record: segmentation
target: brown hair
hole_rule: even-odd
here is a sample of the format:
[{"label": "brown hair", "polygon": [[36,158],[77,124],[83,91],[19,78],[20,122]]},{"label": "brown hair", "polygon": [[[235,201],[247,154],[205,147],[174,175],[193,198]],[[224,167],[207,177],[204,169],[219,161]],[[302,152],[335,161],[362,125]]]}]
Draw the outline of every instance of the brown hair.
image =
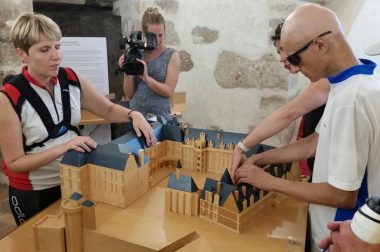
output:
[{"label": "brown hair", "polygon": [[148,24],[163,24],[164,26],[164,31],[165,29],[165,21],[162,15],[157,7],[150,7],[145,10],[145,11],[142,18],[142,29],[144,33],[146,33]]},{"label": "brown hair", "polygon": [[16,20],[12,26],[11,31],[11,38],[15,48],[19,48],[27,53],[31,46],[39,42],[41,38],[41,35],[45,36],[49,39],[59,41],[62,35],[59,27],[53,20],[46,16],[38,13],[25,12],[20,15]]}]

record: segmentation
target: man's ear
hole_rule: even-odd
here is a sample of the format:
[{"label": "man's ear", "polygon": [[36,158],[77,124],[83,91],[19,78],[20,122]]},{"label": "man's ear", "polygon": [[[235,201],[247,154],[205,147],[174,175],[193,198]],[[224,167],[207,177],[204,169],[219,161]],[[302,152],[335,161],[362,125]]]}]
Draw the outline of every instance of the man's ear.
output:
[{"label": "man's ear", "polygon": [[28,56],[27,52],[26,52],[20,48],[16,48],[16,53],[20,59],[21,59],[23,63],[27,63],[28,61]]},{"label": "man's ear", "polygon": [[318,52],[320,54],[326,54],[328,50],[329,46],[328,41],[327,41],[322,38],[317,38],[314,40],[315,48]]}]

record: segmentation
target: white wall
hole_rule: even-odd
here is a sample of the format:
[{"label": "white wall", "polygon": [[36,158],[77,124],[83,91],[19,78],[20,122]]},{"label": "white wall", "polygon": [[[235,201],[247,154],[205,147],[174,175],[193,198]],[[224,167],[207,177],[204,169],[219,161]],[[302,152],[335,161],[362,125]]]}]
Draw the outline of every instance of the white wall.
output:
[{"label": "white wall", "polygon": [[366,58],[375,61],[379,66],[380,62],[380,56],[369,56],[364,53],[364,50],[373,44],[380,41],[380,1],[376,0],[367,0],[363,7],[359,13],[350,30],[347,37],[348,41],[352,47],[356,55],[360,58]]}]

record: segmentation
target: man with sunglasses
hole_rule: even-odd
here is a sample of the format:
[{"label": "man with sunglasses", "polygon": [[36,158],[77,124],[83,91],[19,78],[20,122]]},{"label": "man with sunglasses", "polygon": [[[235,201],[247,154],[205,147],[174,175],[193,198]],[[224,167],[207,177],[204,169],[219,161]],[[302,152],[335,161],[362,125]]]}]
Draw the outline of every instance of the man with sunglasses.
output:
[{"label": "man with sunglasses", "polygon": [[312,247],[313,251],[319,251],[318,243],[329,231],[324,224],[330,221],[343,221],[352,218],[357,208],[361,206],[369,195],[380,195],[380,157],[378,153],[380,149],[380,79],[375,74],[376,64],[368,60],[358,60],[354,55],[344,36],[339,21],[334,13],[326,8],[313,4],[307,4],[299,7],[287,18],[282,29],[281,42],[284,50],[288,56],[287,60],[298,66],[301,72],[314,82],[327,76],[330,83],[330,91],[324,114],[317,128],[319,135],[318,139],[307,138],[292,144],[259,155],[254,164],[261,165],[267,163],[289,162],[316,154],[312,183],[306,183],[291,181],[273,177],[255,165],[240,166],[236,173],[236,179],[237,183],[247,182],[267,191],[276,191],[309,202],[309,211],[311,223]]},{"label": "man with sunglasses", "polygon": [[[290,125],[294,121],[303,115],[304,115],[301,121],[298,137],[303,138],[313,134],[316,126],[324,111],[324,105],[327,101],[328,95],[330,89],[328,81],[325,78],[312,83],[311,82],[303,92],[289,103],[274,112],[267,117],[246,137],[242,140],[240,145],[244,146],[243,148],[248,149],[276,134]],[[281,30],[283,23],[281,23],[276,27],[274,35],[271,38],[275,46],[280,57],[280,61],[283,65],[290,73],[295,74],[299,72],[299,68],[290,64],[286,59],[287,55],[282,50],[280,41],[281,37]],[[237,168],[243,164],[254,164],[255,155],[252,156],[247,160],[244,150],[237,145],[234,151],[231,173],[233,178]],[[312,170],[314,162],[314,158],[312,157],[301,161],[305,168]]]}]

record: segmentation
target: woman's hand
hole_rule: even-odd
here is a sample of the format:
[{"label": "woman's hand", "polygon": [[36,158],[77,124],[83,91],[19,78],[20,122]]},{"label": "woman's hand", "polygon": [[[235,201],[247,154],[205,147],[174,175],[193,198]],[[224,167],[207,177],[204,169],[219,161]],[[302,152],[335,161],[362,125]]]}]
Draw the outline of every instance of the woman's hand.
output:
[{"label": "woman's hand", "polygon": [[139,137],[143,134],[145,138],[147,146],[155,145],[156,143],[156,139],[152,128],[150,124],[149,124],[141,113],[137,111],[131,111],[130,115],[132,119],[133,127],[136,133],[137,137]]},{"label": "woman's hand", "polygon": [[125,60],[124,54],[122,54],[118,60],[118,64],[120,69],[122,69],[124,64],[124,60]]},{"label": "woman's hand", "polygon": [[142,60],[138,59],[135,60],[139,61],[142,64],[144,68],[143,75],[138,76],[142,79],[142,81],[148,85],[148,81],[150,77],[149,76],[148,74],[146,62]]},{"label": "woman's hand", "polygon": [[79,152],[89,152],[97,147],[97,143],[89,137],[87,136],[78,136],[65,143],[66,151],[70,150],[71,149],[75,150]]}]

